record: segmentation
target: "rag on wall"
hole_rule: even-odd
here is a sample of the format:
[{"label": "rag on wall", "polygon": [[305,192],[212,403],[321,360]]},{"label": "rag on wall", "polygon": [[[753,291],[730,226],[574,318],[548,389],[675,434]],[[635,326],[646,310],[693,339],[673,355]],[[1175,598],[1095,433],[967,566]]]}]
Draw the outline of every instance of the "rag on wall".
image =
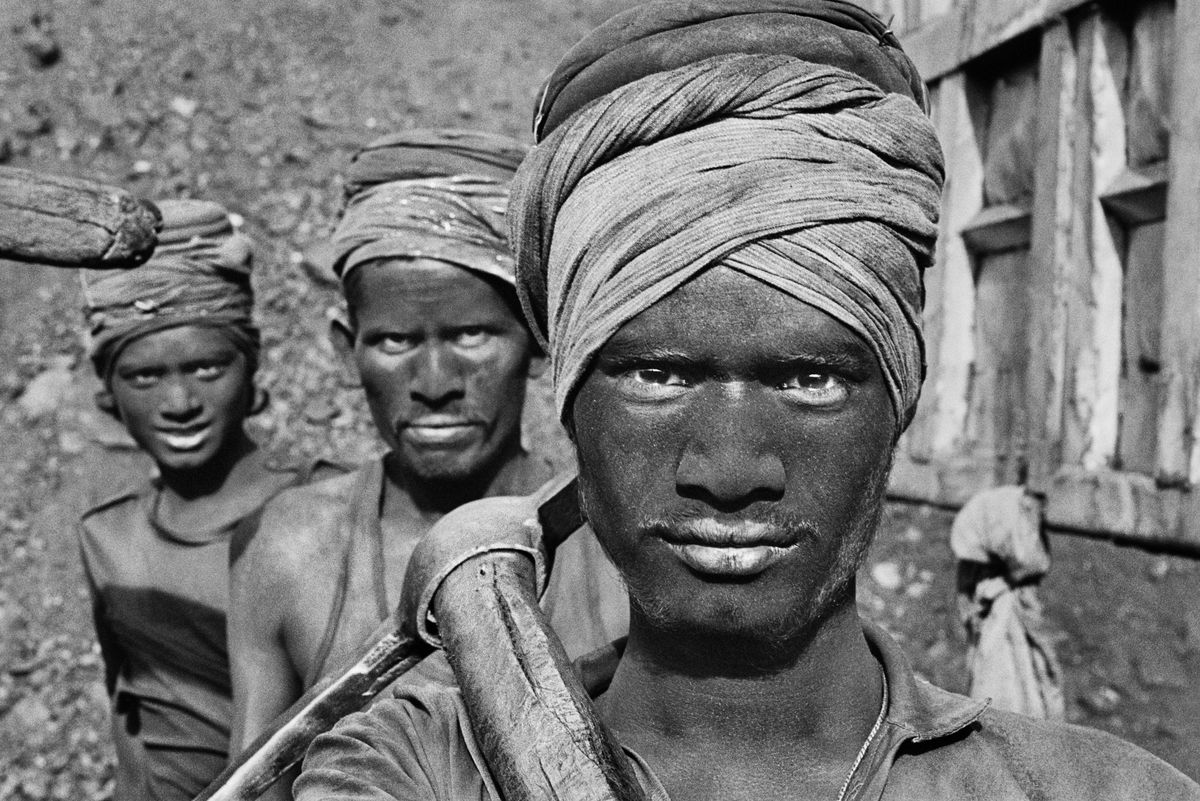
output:
[{"label": "rag on wall", "polygon": [[1062,719],[1065,714],[1061,669],[1055,652],[1053,631],[1044,619],[1036,585],[1050,569],[1050,557],[1042,535],[1040,504],[1020,486],[1006,486],[986,490],[974,495],[956,516],[951,531],[951,546],[959,565],[959,610],[972,645],[969,660],[971,696],[991,699],[995,707],[1042,718]]}]

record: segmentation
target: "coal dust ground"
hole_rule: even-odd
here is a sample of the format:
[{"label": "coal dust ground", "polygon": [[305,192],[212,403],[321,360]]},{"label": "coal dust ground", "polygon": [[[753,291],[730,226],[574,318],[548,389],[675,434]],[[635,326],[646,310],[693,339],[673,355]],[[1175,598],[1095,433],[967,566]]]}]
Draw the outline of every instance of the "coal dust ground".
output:
[{"label": "coal dust ground", "polygon": [[[337,294],[304,256],[327,234],[342,191],[337,174],[355,147],[393,129],[429,125],[474,127],[525,136],[537,85],[569,43],[624,3],[593,0],[446,0],[442,2],[167,0],[8,0],[0,5],[0,162],[98,178],[148,197],[197,196],[220,200],[241,216],[258,245],[255,284],[266,347],[259,381],[272,392],[271,408],[254,422],[255,434],[284,459],[326,455],[357,462],[377,451],[359,392],[325,340],[330,315],[337,313]],[[112,793],[112,759],[102,674],[73,530],[80,511],[148,469],[143,459],[91,402],[95,388],[81,337],[78,278],[69,272],[4,267],[0,272],[0,689],[0,799],[105,799]],[[1078,538],[1054,537],[1055,567],[1042,592],[1061,639],[1070,719],[1127,736],[1200,777],[1200,599],[1197,564]],[[965,689],[965,644],[955,612],[953,568],[947,541],[950,512],[898,504],[888,510],[882,534],[860,584],[863,610],[902,638],[922,674],[952,689]],[[562,464],[569,461],[544,382],[535,387],[527,427],[530,443]]]}]

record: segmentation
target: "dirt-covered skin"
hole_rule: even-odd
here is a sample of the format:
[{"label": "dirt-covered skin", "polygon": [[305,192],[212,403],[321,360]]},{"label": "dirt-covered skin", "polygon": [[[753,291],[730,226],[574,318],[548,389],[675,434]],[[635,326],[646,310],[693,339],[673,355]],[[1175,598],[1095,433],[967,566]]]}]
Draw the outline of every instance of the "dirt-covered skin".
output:
[{"label": "dirt-covered skin", "polygon": [[[283,458],[329,453],[355,462],[378,449],[360,392],[339,368],[325,335],[337,292],[312,280],[300,257],[328,231],[341,193],[337,173],[355,147],[388,130],[421,125],[459,125],[525,136],[537,83],[571,42],[629,0],[346,0],[263,0],[253,3],[231,0],[6,0],[0,3],[0,162],[104,179],[147,197],[210,195],[241,215],[257,244],[255,285],[265,344],[260,380],[274,399],[254,429]],[[106,705],[73,527],[82,507],[148,467],[92,404],[93,382],[80,335],[78,282],[70,271],[4,269],[0,300],[0,799],[101,799],[111,795],[112,760]],[[1188,691],[1200,681],[1200,605],[1198,563],[1057,536],[1055,569],[1043,594],[1064,635],[1071,718],[1122,733],[1200,777],[1200,696]],[[861,587],[864,610],[899,635],[924,675],[952,689],[964,689],[965,646],[955,616],[947,512],[898,505],[890,510]],[[544,379],[531,396],[526,420],[530,444],[564,465],[566,454]],[[41,39],[12,29],[49,10],[62,57],[50,67],[35,68],[22,43]]]}]

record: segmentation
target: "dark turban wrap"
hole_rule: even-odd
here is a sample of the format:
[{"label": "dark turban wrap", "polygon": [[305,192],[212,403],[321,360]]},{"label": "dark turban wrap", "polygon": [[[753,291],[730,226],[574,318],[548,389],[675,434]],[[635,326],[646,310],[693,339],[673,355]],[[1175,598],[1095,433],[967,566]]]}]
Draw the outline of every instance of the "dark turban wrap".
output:
[{"label": "dark turban wrap", "polygon": [[[703,36],[702,43],[753,49],[757,23],[769,41],[782,8],[799,9],[786,52],[712,54],[699,45],[697,61],[670,47],[670,24],[679,24],[688,48],[693,25],[670,15],[676,12],[718,12],[717,4],[667,1],[632,9],[594,32],[562,60],[568,75],[552,75],[540,113],[543,120],[561,120],[525,161],[514,182],[509,228],[517,255],[518,291],[537,338],[551,356],[558,412],[565,419],[571,398],[595,354],[622,325],[716,263],[738,270],[823,311],[856,332],[873,349],[886,381],[900,432],[912,417],[924,372],[922,272],[932,258],[943,175],[941,149],[919,102],[925,95],[907,80],[893,84],[811,60],[804,31],[815,25],[816,59],[828,54],[838,26],[847,28],[841,62],[879,64],[863,52],[882,50],[898,76],[917,74],[875,19],[847,3],[794,2],[720,3],[724,23],[742,35],[735,43]],[[558,115],[554,98],[563,96],[581,62],[603,63],[608,53],[645,55],[637,37],[654,28],[656,52],[671,55],[665,71],[612,61],[606,73],[641,75],[596,97],[572,96],[572,114]],[[659,10],[666,21],[650,26]],[[821,9],[835,19],[814,18]]]},{"label": "dark turban wrap", "polygon": [[378,140],[356,154],[346,177],[347,199],[343,214],[332,238],[334,272],[343,280],[354,268],[369,261],[384,258],[426,258],[445,262],[498,280],[511,289],[515,283],[514,266],[506,235],[505,217],[509,198],[508,183],[528,149],[523,145],[500,135],[436,129],[409,131]]},{"label": "dark turban wrap", "polygon": [[85,315],[91,334],[93,362],[98,375],[108,383],[113,365],[123,349],[135,339],[160,330],[185,325],[202,325],[218,329],[245,353],[252,369],[257,364],[260,336],[252,321],[253,295],[251,286],[252,248],[249,238],[235,230],[227,211],[218,203],[196,200],[163,200],[156,203],[162,214],[162,228],[153,257],[141,267],[125,271],[82,273]]}]

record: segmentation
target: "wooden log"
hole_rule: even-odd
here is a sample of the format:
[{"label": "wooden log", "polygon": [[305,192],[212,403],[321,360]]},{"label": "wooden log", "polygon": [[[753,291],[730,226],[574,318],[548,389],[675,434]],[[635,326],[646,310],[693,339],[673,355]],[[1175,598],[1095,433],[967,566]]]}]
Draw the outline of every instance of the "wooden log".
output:
[{"label": "wooden log", "polygon": [[0,166],[0,258],[36,264],[95,269],[116,269],[132,267],[144,262],[152,254],[162,217],[153,203],[135,198],[126,191],[91,181]]},{"label": "wooden log", "polygon": [[490,552],[467,561],[446,577],[433,602],[440,632],[464,700],[476,740],[505,801],[644,801],[646,797],[634,775],[628,758],[599,719],[560,642],[550,628],[534,594],[534,562],[519,554]]}]

